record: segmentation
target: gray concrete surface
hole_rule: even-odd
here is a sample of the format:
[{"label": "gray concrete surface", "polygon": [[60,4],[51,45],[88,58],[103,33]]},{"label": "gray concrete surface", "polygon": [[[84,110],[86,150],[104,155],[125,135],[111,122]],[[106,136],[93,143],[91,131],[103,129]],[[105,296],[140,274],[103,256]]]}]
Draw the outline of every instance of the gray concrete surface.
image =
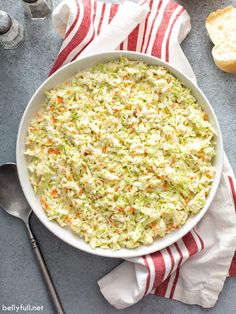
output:
[{"label": "gray concrete surface", "polygon": [[[19,123],[26,104],[35,90],[45,78],[60,46],[61,41],[52,31],[50,18],[42,22],[33,22],[25,19],[20,2],[13,0],[0,0],[0,9],[6,10],[21,21],[24,25],[26,31],[24,44],[16,50],[6,51],[0,48],[0,164],[10,161],[15,161],[15,142]],[[89,255],[73,248],[59,240],[52,234],[33,215],[31,223],[58,291],[67,314],[111,314],[119,312],[106,302],[100,292],[96,283],[98,279],[118,265],[121,261]],[[236,122],[236,75],[226,74],[220,71],[214,66],[211,56],[212,45],[209,40],[204,25],[204,21],[209,12],[223,6],[235,3],[235,1],[190,1],[180,1],[188,10],[192,19],[192,30],[182,46],[194,69],[200,86],[209,99],[214,108],[220,123],[224,140],[225,150],[235,171],[236,169]],[[0,211],[0,304],[20,304],[43,305],[45,314],[52,314],[53,310],[40,274],[29,244],[24,227],[20,222]],[[205,310],[197,306],[191,306],[153,296],[148,296],[136,305],[119,313],[135,314],[142,313],[149,314],[156,313],[175,314],[236,313],[236,280],[232,278],[226,280],[224,288],[215,307],[211,309]],[[1,308],[0,313],[4,313]]]}]

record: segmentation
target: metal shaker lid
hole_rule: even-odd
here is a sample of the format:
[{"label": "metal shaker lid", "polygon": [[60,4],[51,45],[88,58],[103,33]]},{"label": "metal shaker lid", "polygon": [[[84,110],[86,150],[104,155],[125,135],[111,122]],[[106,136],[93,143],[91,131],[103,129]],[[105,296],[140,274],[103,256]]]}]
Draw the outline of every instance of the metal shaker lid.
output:
[{"label": "metal shaker lid", "polygon": [[12,22],[11,17],[5,12],[1,10],[0,11],[0,35],[4,34],[8,32],[11,26]]},{"label": "metal shaker lid", "polygon": [[33,3],[39,1],[37,0],[23,0],[24,2],[29,3]]}]

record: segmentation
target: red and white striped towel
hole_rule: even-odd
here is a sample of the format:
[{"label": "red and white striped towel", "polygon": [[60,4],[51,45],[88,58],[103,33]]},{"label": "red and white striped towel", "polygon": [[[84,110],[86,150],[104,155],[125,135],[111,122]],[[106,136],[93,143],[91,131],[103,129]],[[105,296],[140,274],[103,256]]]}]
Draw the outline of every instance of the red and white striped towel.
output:
[{"label": "red and white striped towel", "polygon": [[[130,259],[125,261],[114,270],[98,281],[102,293],[107,300],[118,309],[127,307],[139,301],[147,294],[151,293],[177,300],[190,304],[198,304],[204,307],[213,307],[216,301],[227,276],[236,276],[236,258],[234,254],[236,247],[236,205],[235,180],[233,172],[225,154],[223,173],[217,194],[208,212],[196,227],[179,241],[167,248],[149,255]],[[177,4],[168,0],[151,0],[138,3],[125,2],[121,5],[98,2],[94,0],[68,0],[63,2],[54,10],[53,19],[55,29],[65,39],[50,74],[63,65],[75,59],[82,54],[114,49],[138,51],[153,55],[169,62],[182,71],[193,80],[196,80],[193,71],[181,49],[180,44],[191,29],[189,16],[185,9]]]}]

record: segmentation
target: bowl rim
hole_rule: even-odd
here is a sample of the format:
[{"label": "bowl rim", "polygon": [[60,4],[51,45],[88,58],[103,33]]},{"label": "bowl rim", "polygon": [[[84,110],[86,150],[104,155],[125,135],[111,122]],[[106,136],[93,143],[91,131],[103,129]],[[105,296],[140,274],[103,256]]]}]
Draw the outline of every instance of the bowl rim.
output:
[{"label": "bowl rim", "polygon": [[[130,258],[150,254],[165,248],[176,242],[193,229],[206,213],[210,206],[214,198],[220,182],[223,165],[223,144],[221,130],[215,113],[210,103],[204,94],[196,84],[181,71],[176,68],[172,65],[158,58],[143,53],[121,50],[123,51],[118,50],[114,51],[109,51],[91,54],[77,59],[63,66],[44,81],[37,89],[31,98],[26,107],[22,116],[18,131],[16,145],[16,162],[19,179],[22,189],[27,200],[33,211],[45,227],[60,239],[72,246],[85,252],[99,256],[117,258]],[[185,84],[190,85],[190,89],[198,93],[204,101],[204,105],[209,109],[212,120],[214,120],[217,135],[218,143],[216,148],[218,161],[218,166],[207,201],[204,207],[193,218],[193,220],[188,219],[184,225],[175,231],[174,231],[160,239],[167,239],[168,235],[175,233],[174,240],[166,240],[166,244],[160,245],[158,247],[157,239],[150,245],[145,246],[143,245],[133,249],[122,249],[114,251],[111,249],[99,249],[101,248],[92,249],[89,244],[84,241],[87,245],[82,248],[77,240],[78,244],[73,243],[53,228],[51,224],[46,222],[45,218],[34,209],[34,203],[29,196],[27,188],[25,184],[25,179],[29,181],[29,177],[24,179],[21,162],[21,157],[24,153],[21,148],[24,125],[26,123],[25,119],[29,110],[35,102],[35,98],[41,91],[47,83],[53,80],[69,68],[87,59],[96,59],[96,57],[102,56],[108,58],[111,56],[117,58],[122,55],[134,60],[136,60],[135,56],[139,56],[139,61],[141,57],[145,63],[147,59],[158,65],[162,65],[167,68],[170,72],[178,78]],[[185,82],[182,81],[181,76],[183,77]],[[60,228],[64,228],[57,224]],[[66,80],[61,80],[62,82]]]}]

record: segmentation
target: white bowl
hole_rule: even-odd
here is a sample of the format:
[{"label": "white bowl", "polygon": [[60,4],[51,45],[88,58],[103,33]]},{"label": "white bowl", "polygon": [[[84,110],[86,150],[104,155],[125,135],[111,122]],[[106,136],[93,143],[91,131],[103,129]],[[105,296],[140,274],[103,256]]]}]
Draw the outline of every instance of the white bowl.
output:
[{"label": "white bowl", "polygon": [[[34,212],[43,224],[52,232],[61,239],[73,246],[81,250],[94,254],[108,257],[123,258],[128,258],[151,253],[164,248],[172,244],[178,240],[191,230],[200,220],[206,213],[214,197],[220,181],[222,171],[223,157],[223,149],[221,133],[217,119],[213,110],[208,101],[199,88],[182,73],[169,64],[158,59],[141,53],[121,51],[111,52],[96,54],[81,58],[63,67],[55,73],[42,84],[34,94],[25,110],[24,114],[21,121],[18,133],[16,151],[17,168],[20,181],[23,191],[28,201]],[[49,221],[36,196],[30,183],[27,168],[27,162],[24,155],[25,147],[25,142],[28,128],[32,119],[39,110],[45,98],[44,92],[55,87],[59,84],[75,75],[79,70],[90,67],[96,64],[107,62],[116,59],[122,55],[134,60],[139,60],[154,65],[163,65],[172,73],[182,81],[184,85],[190,88],[199,103],[208,115],[211,123],[215,129],[217,134],[216,139],[216,156],[214,159],[214,164],[216,171],[212,187],[204,207],[198,214],[193,217],[189,218],[184,226],[160,239],[156,239],[153,244],[147,246],[143,246],[133,249],[121,249],[117,251],[113,251],[109,249],[93,249],[85,241],[80,238],[68,228],[62,228],[56,222]]]}]

